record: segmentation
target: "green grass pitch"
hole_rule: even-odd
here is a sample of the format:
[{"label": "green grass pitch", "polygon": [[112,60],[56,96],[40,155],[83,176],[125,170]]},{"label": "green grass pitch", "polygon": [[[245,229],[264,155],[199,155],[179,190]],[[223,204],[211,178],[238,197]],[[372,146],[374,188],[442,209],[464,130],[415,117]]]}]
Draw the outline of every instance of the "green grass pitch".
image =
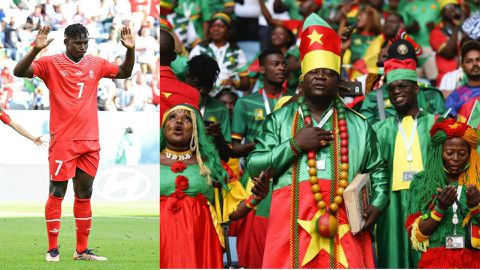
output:
[{"label": "green grass pitch", "polygon": [[105,269],[146,270],[159,268],[159,233],[158,202],[130,204],[105,204],[97,205],[92,201],[93,213],[93,222],[89,242],[89,247],[94,248],[99,255],[108,257],[109,261],[104,262],[84,261],[74,261],[72,258],[75,247],[75,226],[71,206],[72,202],[64,201],[63,208],[61,232],[59,237],[60,253],[61,262],[45,262],[45,256],[48,246],[45,223],[43,216],[43,204],[31,203],[0,204],[0,269],[61,269],[76,270]]}]

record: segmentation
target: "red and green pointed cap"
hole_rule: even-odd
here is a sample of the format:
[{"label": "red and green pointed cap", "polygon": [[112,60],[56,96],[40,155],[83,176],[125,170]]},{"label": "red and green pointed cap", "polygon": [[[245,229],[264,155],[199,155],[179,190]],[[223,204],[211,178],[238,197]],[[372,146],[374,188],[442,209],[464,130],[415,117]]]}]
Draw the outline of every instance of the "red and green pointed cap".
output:
[{"label": "red and green pointed cap", "polygon": [[302,79],[305,74],[311,70],[319,68],[324,68],[333,70],[340,74],[341,58],[340,60],[341,41],[340,36],[333,30],[329,24],[324,21],[321,17],[313,13],[307,17],[303,25],[303,30],[301,34],[300,51],[301,70],[302,74],[300,78]]}]

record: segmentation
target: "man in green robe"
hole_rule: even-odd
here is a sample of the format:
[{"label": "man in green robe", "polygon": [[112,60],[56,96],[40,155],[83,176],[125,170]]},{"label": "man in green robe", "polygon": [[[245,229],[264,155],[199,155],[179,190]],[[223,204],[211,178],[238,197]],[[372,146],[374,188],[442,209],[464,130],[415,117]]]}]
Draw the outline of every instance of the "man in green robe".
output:
[{"label": "man in green robe", "polygon": [[376,131],[382,152],[383,159],[388,161],[389,183],[389,202],[386,209],[378,220],[376,230],[376,236],[379,268],[416,268],[420,255],[417,251],[412,250],[407,232],[404,228],[407,215],[408,197],[410,182],[415,174],[423,169],[426,159],[428,146],[430,142],[429,131],[435,120],[435,116],[420,109],[417,93],[421,91],[417,85],[416,64],[416,57],[413,48],[410,43],[404,40],[399,40],[391,45],[389,49],[389,58],[385,63],[386,82],[389,99],[394,109],[394,115],[373,125],[373,129]]},{"label": "man in green robe", "polygon": [[[259,71],[262,75],[263,87],[256,92],[239,99],[235,105],[233,112],[232,127],[233,151],[235,156],[246,157],[255,147],[254,139],[257,137],[261,130],[263,121],[267,115],[274,111],[274,107],[283,96],[293,96],[294,92],[288,92],[285,87],[286,74],[287,76],[286,63],[282,51],[278,49],[271,48],[263,51],[258,57],[260,66]],[[268,217],[270,209],[270,198],[271,192],[257,207],[256,211],[251,211],[247,217],[238,223],[239,228],[237,236],[237,248],[239,261],[239,265],[248,268],[261,268],[262,264],[263,253],[265,237],[265,230],[268,225]],[[247,170],[242,175],[241,181],[248,193],[253,185]]]},{"label": "man in green robe", "polygon": [[[368,228],[354,235],[350,230],[349,222],[343,201],[337,199],[344,191],[340,187],[349,182],[359,173],[369,173],[371,177],[373,196],[365,212],[366,228],[375,223],[388,201],[387,193],[386,164],[381,157],[375,133],[362,116],[346,107],[337,96],[340,68],[340,38],[334,30],[316,14],[311,14],[304,22],[300,47],[302,72],[301,81],[302,92],[304,96],[267,116],[259,135],[255,140],[256,148],[248,157],[247,169],[251,176],[255,176],[268,167],[273,168],[273,189],[270,214],[262,268],[374,268],[370,236]],[[321,235],[315,223],[323,218],[328,218],[333,224],[338,223],[338,228],[328,226],[332,233],[331,237]],[[307,167],[307,155],[309,151],[315,154],[315,159],[309,154],[311,161]]]},{"label": "man in green robe", "polygon": [[[359,112],[369,121],[367,122],[372,125],[382,120],[379,111],[377,91],[381,91],[380,100],[383,100],[382,110],[384,111],[385,119],[396,115],[396,111],[388,96],[388,90],[385,84],[381,88],[373,91],[366,95]],[[417,82],[419,90],[417,96],[418,106],[425,112],[433,114],[441,114],[445,112],[444,100],[441,91],[436,88],[432,87],[420,82]]]}]

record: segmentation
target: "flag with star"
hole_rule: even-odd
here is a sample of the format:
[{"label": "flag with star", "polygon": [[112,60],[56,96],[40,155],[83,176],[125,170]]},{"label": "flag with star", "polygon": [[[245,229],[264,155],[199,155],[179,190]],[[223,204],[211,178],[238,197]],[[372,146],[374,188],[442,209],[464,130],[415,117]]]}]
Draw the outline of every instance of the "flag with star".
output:
[{"label": "flag with star", "polygon": [[341,39],[334,29],[319,16],[313,13],[305,20],[303,27],[303,32],[301,33],[300,54],[301,68],[302,72],[301,79],[308,71],[319,68],[325,68],[333,70],[340,74],[340,62]]},{"label": "flag with star", "polygon": [[475,100],[473,108],[471,109],[469,118],[467,123],[472,127],[479,129],[480,127],[480,102],[477,100]]}]

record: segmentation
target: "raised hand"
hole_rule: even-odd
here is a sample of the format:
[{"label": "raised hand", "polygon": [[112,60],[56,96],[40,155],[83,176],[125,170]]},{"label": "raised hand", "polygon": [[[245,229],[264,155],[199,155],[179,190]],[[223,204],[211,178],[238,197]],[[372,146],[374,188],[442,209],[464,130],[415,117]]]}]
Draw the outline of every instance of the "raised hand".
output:
[{"label": "raised hand", "polygon": [[42,26],[39,31],[36,37],[34,44],[35,44],[34,47],[36,49],[41,50],[49,45],[53,40],[53,38],[49,39],[48,40],[48,35],[50,31],[50,27],[48,26]]},{"label": "raised hand", "polygon": [[472,208],[480,204],[480,192],[475,185],[468,184],[470,185],[467,185],[466,195],[467,197],[467,206],[470,208]]},{"label": "raised hand", "polygon": [[134,49],[135,47],[135,38],[133,34],[132,33],[130,28],[126,26],[123,26],[121,30],[121,39],[122,45],[128,49]]},{"label": "raised hand", "polygon": [[438,207],[443,210],[447,210],[455,201],[457,194],[457,188],[453,186],[447,186],[443,191],[441,188],[437,188],[438,195],[437,196],[438,203]]},{"label": "raised hand", "polygon": [[215,122],[208,125],[206,127],[206,133],[211,136],[216,137],[222,135],[221,128],[221,126],[219,122]]},{"label": "raised hand", "polygon": [[259,202],[265,198],[268,194],[269,190],[269,181],[271,177],[272,169],[270,168],[265,171],[262,171],[259,176],[255,178],[252,180],[254,184],[254,185],[251,190],[254,196],[255,201]]}]

